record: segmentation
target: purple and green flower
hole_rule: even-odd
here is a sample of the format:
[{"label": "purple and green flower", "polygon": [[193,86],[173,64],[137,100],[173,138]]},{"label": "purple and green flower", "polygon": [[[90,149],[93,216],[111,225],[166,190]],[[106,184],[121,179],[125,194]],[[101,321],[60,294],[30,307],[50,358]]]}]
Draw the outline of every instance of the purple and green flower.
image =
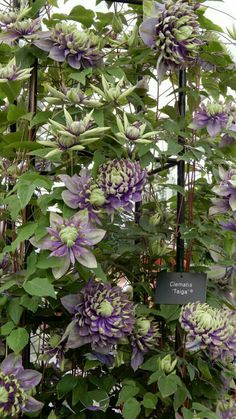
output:
[{"label": "purple and green flower", "polygon": [[85,210],[77,213],[69,219],[64,219],[56,213],[50,213],[50,227],[47,229],[48,235],[39,242],[36,241],[34,237],[31,242],[36,248],[50,250],[51,252],[50,256],[54,256],[60,258],[60,262],[58,267],[52,269],[55,278],[59,278],[65,274],[69,269],[71,265],[74,266],[76,261],[82,265],[91,269],[97,267],[97,262],[95,257],[89,249],[102,240],[106,232],[104,230],[95,228],[89,223],[88,212]]},{"label": "purple and green flower", "polygon": [[210,215],[219,214],[221,213],[226,215],[230,208],[233,212],[236,211],[236,170],[231,168],[227,171],[220,167],[219,171],[219,175],[221,180],[220,184],[213,187],[212,191],[221,198],[213,198],[212,201],[214,205],[209,210]]},{"label": "purple and green flower", "polygon": [[187,334],[187,339],[186,348],[191,351],[203,349],[212,360],[220,360],[226,363],[232,362],[232,361],[236,355],[236,337],[235,333],[236,319],[236,313],[229,309],[217,309],[212,307],[205,303],[203,304],[197,302],[195,303],[189,303],[181,308],[180,321],[181,325]]},{"label": "purple and green flower", "polygon": [[30,392],[41,382],[42,374],[37,371],[29,369],[24,369],[22,363],[22,357],[11,354],[4,359],[1,365],[0,372],[0,418],[13,418],[21,414],[39,412],[42,408],[44,404],[31,397]]},{"label": "purple and green flower", "polygon": [[146,171],[142,169],[138,161],[133,162],[127,159],[120,159],[122,160],[115,159],[103,164],[99,168],[96,183],[100,189],[104,192],[106,199],[105,209],[109,213],[113,213],[115,209],[123,208],[131,211],[133,207],[133,203],[142,201],[142,193],[146,180],[147,175]]},{"label": "purple and green flower", "polygon": [[34,43],[36,46],[44,51],[49,52],[49,57],[55,61],[60,62],[66,61],[71,67],[76,69],[92,67],[102,64],[102,55],[99,46],[100,42],[98,37],[94,34],[87,31],[79,31],[76,26],[72,24],[58,23],[52,31],[47,32],[47,38],[36,40]]},{"label": "purple and green flower", "polygon": [[141,196],[146,180],[146,171],[142,169],[138,161],[134,162],[127,159],[112,160],[100,166],[98,170],[98,175],[95,180],[89,175],[80,174],[81,176],[75,175],[71,177],[62,174],[61,178],[68,190],[62,191],[62,197],[65,203],[71,208],[87,209],[91,220],[99,223],[98,215],[103,210],[112,215],[115,210],[123,208],[131,211],[135,202],[140,202],[143,196]]},{"label": "purple and green flower", "polygon": [[207,105],[203,104],[199,110],[195,114],[192,122],[190,125],[191,128],[196,129],[201,129],[206,128],[208,133],[211,137],[215,137],[218,134],[224,129],[225,129],[229,121],[229,117],[227,113],[224,109],[223,105],[216,103],[208,103]]},{"label": "purple and green flower", "polygon": [[156,51],[158,58],[158,66],[160,75],[164,73],[166,69],[183,68],[195,62],[199,51],[199,45],[201,44],[200,37],[199,25],[195,11],[196,6],[194,6],[183,0],[172,1],[174,0],[169,0],[162,3],[155,2],[153,13],[153,17],[147,18],[141,25],[139,31],[141,37],[146,45]]},{"label": "purple and green flower", "polygon": [[134,329],[131,336],[132,353],[131,362],[131,366],[135,372],[143,362],[146,354],[150,351],[155,350],[158,346],[159,328],[157,323],[151,319],[143,318],[138,318],[134,326]]},{"label": "purple and green flower", "polygon": [[98,188],[93,179],[90,175],[80,173],[82,174],[79,176],[76,174],[71,177],[67,175],[61,175],[60,178],[64,183],[67,189],[62,192],[62,197],[67,206],[74,209],[87,209],[89,214],[90,220],[95,222],[100,223],[99,218],[99,214],[106,200],[104,193],[101,189]]},{"label": "purple and green flower", "polygon": [[13,58],[8,64],[4,65],[0,65],[0,83],[2,83],[14,81],[20,81],[25,80],[30,78],[31,74],[31,68],[27,68],[21,69],[20,68],[16,66],[15,58]]},{"label": "purple and green flower", "polygon": [[67,348],[78,348],[85,345],[90,345],[92,350],[99,354],[110,354],[121,340],[131,334],[135,322],[134,305],[120,287],[112,285],[108,283],[103,283],[92,280],[77,294],[67,295],[61,299],[63,305],[72,316],[72,321],[68,326],[64,335],[64,339],[67,339]]}]

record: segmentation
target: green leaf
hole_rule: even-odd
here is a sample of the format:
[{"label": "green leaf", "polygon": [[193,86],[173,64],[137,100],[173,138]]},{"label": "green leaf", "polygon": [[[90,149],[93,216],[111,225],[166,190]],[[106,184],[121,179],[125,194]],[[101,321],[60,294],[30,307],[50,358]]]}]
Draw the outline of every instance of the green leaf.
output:
[{"label": "green leaf", "polygon": [[200,371],[204,379],[205,378],[207,380],[212,380],[212,376],[209,369],[208,363],[201,358],[198,358],[198,368]]},{"label": "green leaf", "polygon": [[100,410],[101,410],[105,412],[109,405],[109,398],[107,393],[103,390],[97,389],[99,390],[93,390],[82,394],[80,398],[80,401],[85,407],[94,406],[94,405],[99,406]]},{"label": "green leaf", "polygon": [[95,17],[95,15],[93,11],[84,7],[80,5],[79,6],[75,6],[71,11],[69,15],[70,18],[81,23],[88,28],[93,24]]},{"label": "green leaf", "polygon": [[157,395],[150,392],[149,392],[144,395],[143,401],[142,403],[145,408],[150,409],[155,409],[156,407],[158,398]]},{"label": "green leaf", "polygon": [[11,331],[15,328],[15,324],[11,321],[8,321],[8,322],[1,326],[0,332],[2,336],[6,336],[10,334]]},{"label": "green leaf", "polygon": [[11,288],[12,286],[16,285],[16,281],[15,280],[11,280],[9,281],[8,281],[0,287],[0,293],[2,293],[7,290]]},{"label": "green leaf", "polygon": [[161,311],[160,312],[160,316],[161,316],[165,319],[167,323],[175,320],[179,319],[180,309],[181,308],[177,305],[161,305],[160,307]]},{"label": "green leaf", "polygon": [[23,311],[23,307],[20,305],[19,300],[18,298],[13,298],[9,303],[7,307],[7,311],[10,317],[16,325],[18,324],[21,318]]},{"label": "green leaf", "polygon": [[92,270],[94,273],[96,277],[97,278],[101,280],[103,282],[107,282],[107,277],[105,273],[102,268],[101,264],[99,262],[97,265],[97,268],[93,268]]},{"label": "green leaf", "polygon": [[20,243],[21,242],[26,240],[30,238],[34,233],[37,227],[37,222],[33,222],[22,226],[21,228],[20,226],[17,232],[17,237],[14,241],[11,246],[12,251],[15,251]]},{"label": "green leaf", "polygon": [[141,369],[148,371],[155,372],[157,369],[158,361],[160,358],[160,356],[158,355],[154,355],[146,361],[144,362],[140,368]]},{"label": "green leaf", "polygon": [[49,296],[55,299],[56,299],[56,296],[55,291],[53,285],[49,282],[48,278],[43,278],[37,277],[39,278],[34,278],[33,280],[26,282],[23,286],[23,287],[28,294],[41,297]]},{"label": "green leaf", "polygon": [[34,184],[28,185],[26,185],[22,183],[23,184],[19,184],[17,188],[18,196],[21,208],[22,209],[24,209],[31,199],[35,189],[35,185]]},{"label": "green leaf", "polygon": [[78,379],[74,376],[71,374],[66,374],[57,385],[56,389],[57,389],[58,398],[60,399],[62,398],[76,387]]},{"label": "green leaf", "polygon": [[51,252],[43,251],[41,252],[40,253],[38,257],[37,266],[37,267],[41,269],[45,269],[57,267],[62,265],[63,263],[64,262],[60,260],[60,258],[52,256],[49,256]]},{"label": "green leaf", "polygon": [[203,29],[216,31],[218,32],[222,32],[223,34],[224,30],[219,26],[212,22],[213,21],[205,17],[202,13],[204,11],[200,10],[199,11],[199,17],[198,19],[200,24]]},{"label": "green leaf", "polygon": [[119,394],[119,396],[117,404],[118,405],[122,404],[130,398],[137,395],[139,392],[139,388],[135,386],[132,386],[126,385],[124,386],[123,386]]},{"label": "green leaf", "polygon": [[136,419],[139,415],[141,411],[141,407],[140,404],[135,398],[131,397],[131,398],[127,400],[124,404],[123,408],[122,413],[124,419]]},{"label": "green leaf", "polygon": [[176,155],[182,151],[183,150],[183,146],[178,143],[174,141],[169,139],[168,142],[168,148],[166,152],[164,153],[167,155]]},{"label": "green leaf", "polygon": [[23,108],[19,106],[13,104],[9,106],[7,116],[7,120],[10,122],[16,121],[26,113],[26,110]]},{"label": "green leaf", "polygon": [[96,178],[99,166],[105,162],[105,157],[103,153],[102,153],[98,150],[96,150],[94,154],[93,159],[94,164],[92,170],[92,174],[93,178]]},{"label": "green leaf", "polygon": [[174,398],[174,408],[177,412],[181,405],[182,406],[188,395],[185,388],[183,387],[179,387],[175,393]]},{"label": "green leaf", "polygon": [[167,376],[161,376],[158,381],[158,386],[161,394],[163,398],[165,398],[175,393],[177,389],[177,388],[181,382],[179,378],[175,374],[171,374]]},{"label": "green leaf", "polygon": [[36,312],[39,306],[40,300],[40,298],[36,297],[31,297],[28,295],[23,295],[20,299],[20,303],[21,305],[34,313]]},{"label": "green leaf", "polygon": [[19,328],[17,329],[12,331],[5,341],[7,341],[7,345],[18,355],[27,344],[29,340],[29,336],[27,331],[23,328]]},{"label": "green leaf", "polygon": [[52,112],[48,111],[40,111],[42,112],[37,112],[37,113],[33,118],[30,124],[30,128],[34,127],[36,125],[40,125],[44,124],[48,122],[48,119],[52,117]]}]

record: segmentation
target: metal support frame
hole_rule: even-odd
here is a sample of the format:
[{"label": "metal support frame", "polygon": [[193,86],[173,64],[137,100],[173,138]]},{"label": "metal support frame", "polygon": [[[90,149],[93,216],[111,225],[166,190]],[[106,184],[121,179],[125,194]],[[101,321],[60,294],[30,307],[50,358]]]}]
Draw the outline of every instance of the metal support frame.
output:
[{"label": "metal support frame", "polygon": [[[185,217],[185,208],[184,195],[177,191],[177,223],[176,246],[176,272],[184,272],[184,241],[181,237],[180,230],[181,225],[184,221]],[[166,169],[168,169],[176,165],[177,165],[177,185],[183,188],[185,187],[185,164],[184,160],[177,161],[177,159],[172,158],[168,160],[166,165],[160,168],[155,169],[148,174],[152,175]],[[184,118],[186,111],[186,94],[184,89],[186,86],[186,70],[179,70],[179,84],[178,107],[180,117]],[[139,5],[143,5],[143,0],[104,0],[110,3],[118,3]],[[179,137],[178,140],[179,144],[183,145],[184,141],[183,137]]]},{"label": "metal support frame", "polygon": [[[184,241],[181,237],[180,230],[180,226],[184,223],[185,215],[185,200],[184,195],[177,191],[177,227],[176,250],[176,272],[184,272]],[[179,114],[181,118],[185,118],[186,108],[186,95],[185,91],[186,83],[186,70],[179,70],[179,90],[178,104]],[[185,185],[185,163],[184,159],[177,162],[177,185],[184,189]],[[183,137],[179,137],[178,140],[179,144],[184,145],[184,141]]]}]

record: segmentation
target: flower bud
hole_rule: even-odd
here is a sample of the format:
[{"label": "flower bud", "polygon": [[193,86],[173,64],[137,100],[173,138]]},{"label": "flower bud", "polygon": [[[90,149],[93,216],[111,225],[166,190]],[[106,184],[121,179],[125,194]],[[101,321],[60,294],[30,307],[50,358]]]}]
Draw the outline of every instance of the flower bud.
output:
[{"label": "flower bud", "polygon": [[171,359],[171,355],[169,354],[168,354],[161,360],[160,365],[161,370],[165,373],[168,374],[172,372],[174,370],[177,363],[177,360],[172,361]]}]

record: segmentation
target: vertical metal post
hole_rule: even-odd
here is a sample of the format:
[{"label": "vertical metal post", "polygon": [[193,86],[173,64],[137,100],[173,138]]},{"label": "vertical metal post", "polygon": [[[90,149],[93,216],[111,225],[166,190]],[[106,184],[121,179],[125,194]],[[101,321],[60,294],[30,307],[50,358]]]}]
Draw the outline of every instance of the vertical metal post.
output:
[{"label": "vertical metal post", "polygon": [[[176,253],[176,272],[184,272],[184,241],[181,237],[180,230],[180,226],[184,223],[185,213],[185,200],[184,195],[177,191],[177,230]],[[178,108],[180,117],[184,119],[186,112],[186,93],[184,88],[186,87],[186,70],[179,70],[179,90],[180,88],[178,99]],[[184,160],[179,160],[177,166],[177,185],[184,188],[185,184],[185,164]],[[184,139],[180,136],[178,139],[179,144],[184,145]]]},{"label": "vertical metal post", "polygon": [[[38,61],[39,60],[35,59],[29,82],[28,92],[29,96],[28,103],[28,112],[30,112],[34,115],[37,109],[37,93],[38,65]],[[31,343],[29,339],[29,342],[22,352],[23,364],[25,368],[29,368],[30,362],[30,347]],[[33,209],[31,205],[27,205],[25,212],[25,222],[32,221],[33,215]],[[28,141],[34,141],[36,137],[36,128],[34,127],[29,130],[28,137]],[[32,247],[29,241],[26,241],[25,246],[25,262],[28,256],[32,249]],[[22,314],[22,324],[27,326],[28,316],[27,309]],[[30,162],[34,167],[35,161],[34,157],[30,158]]]}]

